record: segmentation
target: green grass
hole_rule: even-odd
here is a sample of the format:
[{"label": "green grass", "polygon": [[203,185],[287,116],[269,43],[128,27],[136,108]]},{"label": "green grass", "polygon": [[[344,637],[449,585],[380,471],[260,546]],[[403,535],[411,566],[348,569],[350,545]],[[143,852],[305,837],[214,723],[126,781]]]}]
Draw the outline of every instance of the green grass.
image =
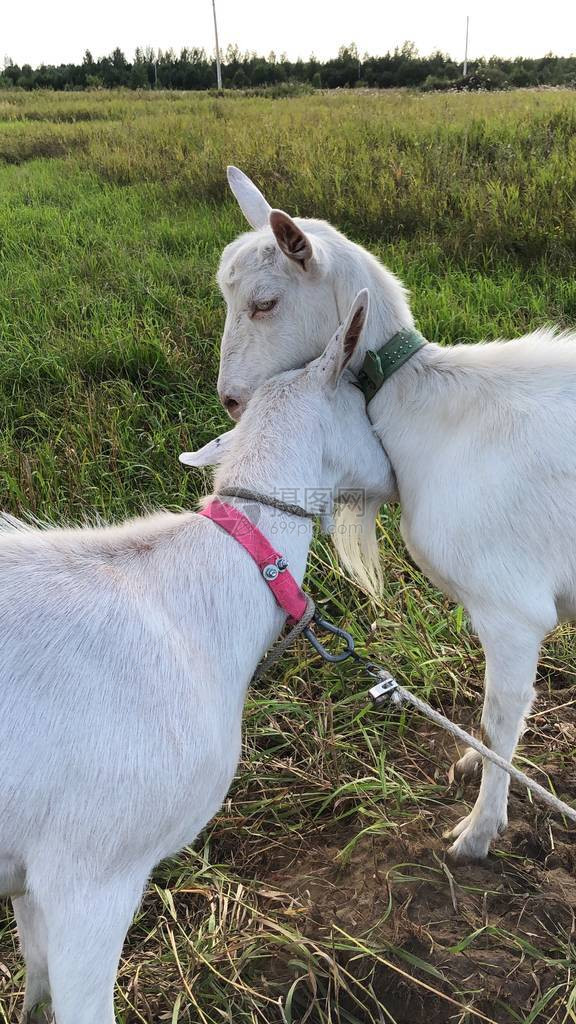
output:
[{"label": "green grass", "polygon": [[[419,326],[428,337],[447,342],[516,335],[550,322],[573,327],[576,320],[576,97],[554,90],[493,95],[333,94],[278,100],[167,94],[0,94],[0,505],[14,513],[77,521],[97,514],[114,520],[145,508],[190,506],[210,478],[181,472],[176,455],[228,426],[214,390],[224,312],[213,281],[220,251],[246,225],[226,192],[224,166],[232,161],[256,177],[273,203],[295,213],[324,216],[366,244],[409,285]],[[447,738],[409,712],[374,713],[365,702],[366,681],[354,670],[320,666],[300,644],[246,704],[244,757],[229,800],[192,850],[158,867],[125,949],[117,995],[119,1023],[352,1024],[491,1020],[567,1024],[576,1020],[572,915],[576,906],[574,833],[518,792],[511,800],[511,827],[483,868],[453,870],[444,864],[441,831],[474,801],[474,788],[454,793],[446,776],[455,751]],[[315,546],[307,584],[322,606],[407,683],[466,726],[479,721],[482,659],[463,615],[439,595],[408,560],[399,537],[397,510],[381,515],[385,593],[376,607],[349,585],[322,539]],[[540,695],[518,758],[521,766],[568,798],[576,796],[576,661],[573,631],[566,626],[551,639],[542,657]],[[14,1021],[24,979],[8,905],[0,922],[0,1022]]]}]

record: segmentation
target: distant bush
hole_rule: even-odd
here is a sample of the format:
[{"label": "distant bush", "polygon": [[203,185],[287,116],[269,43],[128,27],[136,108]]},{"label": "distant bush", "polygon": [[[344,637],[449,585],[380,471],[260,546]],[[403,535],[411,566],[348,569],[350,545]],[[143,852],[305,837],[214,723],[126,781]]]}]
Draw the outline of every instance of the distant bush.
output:
[{"label": "distant bush", "polygon": [[445,91],[454,88],[454,80],[440,77],[435,75],[428,75],[421,87],[423,91]]},{"label": "distant bush", "polygon": [[479,91],[483,90],[488,91],[495,89],[507,88],[509,84],[503,72],[497,67],[481,67],[464,77],[460,78],[451,84],[459,91]]}]

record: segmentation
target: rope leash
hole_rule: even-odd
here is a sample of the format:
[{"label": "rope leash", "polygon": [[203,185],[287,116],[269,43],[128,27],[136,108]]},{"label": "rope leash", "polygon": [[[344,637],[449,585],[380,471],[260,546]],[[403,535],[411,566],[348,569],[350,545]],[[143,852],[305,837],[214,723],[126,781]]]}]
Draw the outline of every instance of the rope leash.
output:
[{"label": "rope leash", "polygon": [[271,507],[288,514],[302,518],[315,519],[318,513],[313,511],[309,511],[300,506],[288,503],[269,495],[264,494],[241,487],[229,487],[218,491],[219,496],[234,497]]},{"label": "rope leash", "polygon": [[286,651],[296,639],[300,635],[308,628],[316,613],[314,601],[307,594],[307,604],[305,612],[297,623],[290,629],[288,633],[275,644],[257,667],[252,678],[252,684],[259,681],[283,655]]},{"label": "rope leash", "polygon": [[[354,639],[350,634],[319,617],[313,610],[313,603],[308,597],[309,605],[305,618],[310,608],[311,614],[306,625],[302,619],[272,651],[273,662],[277,660],[297,635],[303,633],[323,659],[332,663],[351,658],[361,665],[369,676],[379,681],[368,690],[374,707],[378,708],[389,702],[397,706],[407,703],[456,738],[476,751],[521,784],[542,801],[558,813],[576,823],[576,809],[564,802],[473,736],[398,683],[396,679],[383,667],[358,654],[355,649]],[[344,639],[346,643],[345,649],[337,655],[330,654],[317,638],[309,627],[311,620],[331,634]],[[268,659],[260,665],[254,678],[259,677],[269,668]]]},{"label": "rope leash", "polygon": [[571,807],[489,748],[483,743],[468,733],[397,682],[386,670],[380,669],[380,682],[370,689],[369,694],[376,708],[389,701],[398,706],[405,702],[410,704],[425,716],[458,739],[474,749],[484,757],[506,772],[561,815],[565,816],[576,823],[576,809]]}]

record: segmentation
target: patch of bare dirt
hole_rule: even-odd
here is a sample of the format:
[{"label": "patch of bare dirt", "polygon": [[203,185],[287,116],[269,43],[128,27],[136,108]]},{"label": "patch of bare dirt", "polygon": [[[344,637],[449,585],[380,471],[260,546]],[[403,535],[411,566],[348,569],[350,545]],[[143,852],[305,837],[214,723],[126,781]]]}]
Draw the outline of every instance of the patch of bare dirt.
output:
[{"label": "patch of bare dirt", "polygon": [[[374,993],[399,1024],[433,1024],[451,1019],[458,1009],[426,988],[419,986],[418,981],[467,1003],[499,1023],[512,1020],[503,1003],[527,1013],[541,992],[558,979],[556,964],[573,933],[576,908],[575,834],[555,825],[553,848],[550,841],[551,827],[547,815],[527,807],[525,800],[512,796],[512,821],[505,838],[485,863],[458,867],[445,862],[445,844],[438,834],[430,834],[427,824],[410,823],[401,838],[364,837],[344,865],[339,854],[350,837],[342,835],[315,845],[308,840],[295,844],[267,874],[268,880],[293,895],[306,910],[306,919],[298,922],[303,933],[325,939],[330,935],[369,936],[369,942],[382,950],[382,958],[417,979],[414,983],[386,964],[378,964],[373,981]],[[441,976],[432,976],[417,966],[418,959],[432,965]],[[539,952],[526,955],[526,945]]]},{"label": "patch of bare dirt", "polygon": [[[341,852],[355,835],[341,830],[329,835],[295,837],[291,848],[276,851],[261,876],[295,897],[306,913],[299,923],[302,932],[324,940],[344,934],[366,939],[382,951],[371,981],[375,999],[400,1024],[440,1024],[447,1021],[487,1019],[503,1024],[524,1019],[551,985],[566,985],[576,917],[576,831],[541,805],[532,804],[523,790],[513,786],[509,804],[509,827],[485,863],[461,866],[448,863],[441,833],[469,810],[459,801],[464,792],[447,789],[446,802],[432,825],[428,813],[420,819],[412,817],[399,832],[361,838],[346,863]],[[538,764],[522,766],[541,782],[548,771],[559,795],[572,802],[576,796],[576,709],[571,705],[558,709],[557,693],[554,706],[545,700],[539,701],[524,737],[521,751],[528,762],[537,757]],[[435,729],[429,737],[437,745],[430,762],[447,766],[455,752]],[[477,1011],[465,1017],[445,996]],[[478,782],[470,784],[465,794],[470,806]],[[353,969],[363,970],[357,955],[349,957]],[[422,722],[421,734],[428,734],[428,726]],[[550,1020],[548,1013],[534,1020]]]}]

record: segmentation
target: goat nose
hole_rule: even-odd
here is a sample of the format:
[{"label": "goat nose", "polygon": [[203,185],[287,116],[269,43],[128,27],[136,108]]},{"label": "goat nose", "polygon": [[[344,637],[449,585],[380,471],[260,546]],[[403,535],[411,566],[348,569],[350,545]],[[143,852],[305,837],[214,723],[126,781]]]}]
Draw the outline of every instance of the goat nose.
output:
[{"label": "goat nose", "polygon": [[225,395],[222,398],[222,403],[229,415],[234,420],[239,420],[243,410],[240,402],[231,396]]}]

